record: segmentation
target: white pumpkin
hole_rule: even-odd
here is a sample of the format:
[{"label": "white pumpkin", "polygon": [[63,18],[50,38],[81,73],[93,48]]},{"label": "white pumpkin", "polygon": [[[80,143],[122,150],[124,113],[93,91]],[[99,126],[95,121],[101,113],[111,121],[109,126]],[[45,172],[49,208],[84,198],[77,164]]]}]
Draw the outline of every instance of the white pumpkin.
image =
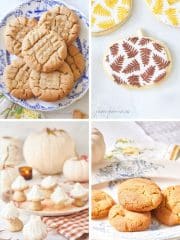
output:
[{"label": "white pumpkin", "polygon": [[70,181],[79,182],[87,182],[89,178],[89,165],[87,160],[80,158],[76,157],[65,161],[63,168],[63,173],[66,179]]},{"label": "white pumpkin", "polygon": [[75,144],[73,140],[67,132],[63,130],[49,129],[47,128],[40,132],[31,134],[26,138],[23,149],[25,161],[26,161],[28,165],[35,169],[43,174],[53,175],[62,172],[63,165],[65,160],[66,160],[77,155],[76,152]]},{"label": "white pumpkin", "polygon": [[1,169],[6,166],[14,166],[22,162],[23,158],[22,149],[22,141],[18,139],[10,137],[0,137],[0,169]]},{"label": "white pumpkin", "polygon": [[98,129],[94,128],[92,129],[91,140],[92,156],[92,163],[93,165],[101,163],[104,159],[105,151],[106,151],[106,147],[103,135],[102,134]]}]

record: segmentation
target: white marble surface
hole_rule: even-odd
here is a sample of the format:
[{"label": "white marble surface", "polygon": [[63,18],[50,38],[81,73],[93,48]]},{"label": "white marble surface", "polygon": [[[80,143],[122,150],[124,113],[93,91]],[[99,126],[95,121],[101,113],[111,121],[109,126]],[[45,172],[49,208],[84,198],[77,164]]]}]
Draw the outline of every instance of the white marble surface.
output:
[{"label": "white marble surface", "polygon": [[[179,92],[180,86],[180,67],[179,69],[180,58],[179,54],[180,50],[180,29],[171,27],[160,22],[155,18],[146,5],[145,1],[139,0],[134,0],[133,5],[132,14],[128,21],[120,28],[116,31],[105,36],[92,38],[92,114],[93,118],[121,118],[125,119],[134,118],[180,118],[180,113],[179,108],[180,96]],[[151,36],[164,42],[169,48],[171,52],[173,61],[172,71],[168,79],[164,82],[161,85],[144,90],[130,90],[119,86],[110,80],[104,70],[102,62],[105,51],[108,46],[118,39],[130,36],[136,34],[139,29],[142,29],[147,36]]]},{"label": "white marble surface", "polygon": [[[88,154],[89,147],[88,142],[89,138],[88,133],[89,128],[88,121],[84,121],[82,122],[78,121],[74,122],[74,121],[65,122],[53,121],[54,122],[48,121],[44,122],[40,121],[36,122],[32,121],[28,121],[24,122],[0,122],[0,136],[13,136],[19,138],[23,140],[25,139],[27,135],[33,132],[39,131],[43,128],[56,128],[61,129],[59,128],[66,130],[72,137],[75,141],[76,142],[77,150],[79,154]],[[11,233],[7,231],[1,232],[1,230],[6,228],[6,224],[0,217],[0,240],[5,240],[9,239],[14,240],[24,240],[21,232],[19,233]],[[48,234],[48,236],[47,240],[67,240],[62,236],[58,235],[54,232],[52,230],[52,232]],[[23,214],[23,219],[26,223],[29,216]],[[0,211],[2,206],[0,202]]]},{"label": "white marble surface", "polygon": [[[89,95],[88,92],[85,96],[65,109],[51,112],[43,113],[43,115],[45,118],[52,119],[68,119],[72,118],[72,116],[73,110],[78,109],[87,114],[88,116],[89,114]],[[0,19],[1,19],[9,12],[15,8],[20,4],[24,2],[26,2],[26,0],[14,0],[8,1],[0,0]],[[84,4],[84,0],[75,0],[77,1],[71,0],[64,0],[66,3],[75,7],[81,11],[85,16],[89,17],[89,11],[88,2],[87,0]],[[1,108],[0,110],[1,112]]]}]

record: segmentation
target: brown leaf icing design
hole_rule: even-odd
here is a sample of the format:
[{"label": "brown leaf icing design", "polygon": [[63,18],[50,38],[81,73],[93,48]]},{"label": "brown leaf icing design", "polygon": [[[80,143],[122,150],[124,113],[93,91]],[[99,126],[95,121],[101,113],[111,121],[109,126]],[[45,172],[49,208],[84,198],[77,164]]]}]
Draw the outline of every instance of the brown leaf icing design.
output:
[{"label": "brown leaf icing design", "polygon": [[124,40],[118,42],[111,46],[105,60],[109,71],[115,82],[121,85],[130,85],[136,87],[142,87],[147,85],[151,85],[157,82],[161,81],[166,77],[167,73],[168,67],[171,63],[169,60],[168,54],[166,50],[162,44],[147,37],[142,37],[134,36]]},{"label": "brown leaf icing design", "polygon": [[165,69],[168,65],[169,67],[170,61],[167,61],[159,56],[155,54],[153,56],[154,63],[155,62],[159,69],[160,70]]},{"label": "brown leaf icing design", "polygon": [[118,43],[115,44],[110,47],[110,50],[113,56],[116,56],[118,53],[119,48]]},{"label": "brown leaf icing design", "polygon": [[151,66],[142,74],[141,75],[142,79],[147,82],[151,81],[155,71],[155,66]]},{"label": "brown leaf icing design", "polygon": [[137,75],[133,75],[128,77],[128,82],[129,84],[134,86],[139,87],[141,86],[139,80],[139,76]]},{"label": "brown leaf icing design", "polygon": [[120,55],[120,56],[117,57],[114,62],[110,65],[113,71],[117,72],[121,72],[120,71],[122,68],[123,63],[124,59],[124,57]]},{"label": "brown leaf icing design", "polygon": [[150,41],[150,39],[146,38],[141,38],[140,43],[139,41],[139,45],[143,46],[148,44]]},{"label": "brown leaf icing design", "polygon": [[160,44],[156,43],[153,43],[154,48],[159,52],[160,52],[164,49],[163,48]]},{"label": "brown leaf icing design", "polygon": [[124,82],[119,76],[118,76],[114,74],[112,75],[113,77],[115,82],[120,85],[125,83]]},{"label": "brown leaf icing design", "polygon": [[131,42],[134,44],[136,44],[136,42],[140,39],[137,37],[132,37],[127,40]]},{"label": "brown leaf icing design", "polygon": [[145,48],[141,48],[140,51],[142,62],[144,65],[144,66],[148,65],[148,64],[150,60],[151,49]]},{"label": "brown leaf icing design", "polygon": [[161,74],[155,79],[154,83],[155,82],[159,82],[164,79],[165,79],[166,75],[166,72],[165,72]]},{"label": "brown leaf icing design", "polygon": [[127,74],[130,73],[134,72],[135,71],[140,70],[140,65],[135,58],[131,63],[127,65],[123,71],[123,73]]},{"label": "brown leaf icing design", "polygon": [[122,45],[128,57],[128,58],[132,58],[136,56],[138,53],[137,49],[136,49],[127,42],[123,42],[123,44]]}]

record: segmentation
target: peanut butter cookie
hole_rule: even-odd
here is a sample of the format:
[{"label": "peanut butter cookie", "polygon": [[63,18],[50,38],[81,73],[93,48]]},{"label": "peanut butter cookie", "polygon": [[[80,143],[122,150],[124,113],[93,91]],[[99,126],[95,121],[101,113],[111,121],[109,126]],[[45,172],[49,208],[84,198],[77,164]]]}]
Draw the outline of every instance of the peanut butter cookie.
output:
[{"label": "peanut butter cookie", "polygon": [[162,200],[162,196],[160,188],[152,181],[147,179],[139,178],[135,178],[123,182],[123,183],[119,184],[118,189],[118,195],[119,203],[125,208],[130,211],[144,212],[149,211],[158,207]]},{"label": "peanut butter cookie", "polygon": [[74,11],[62,5],[61,5],[50,10],[42,15],[39,21],[39,26],[43,26],[50,30],[53,30],[57,32],[61,38],[65,40],[65,42],[69,45],[76,40],[80,33],[80,23],[79,18]]},{"label": "peanut butter cookie", "polygon": [[27,34],[29,32],[37,25],[37,21],[34,19],[29,19],[25,17],[18,17],[14,19],[13,19],[7,24],[5,32],[5,41],[6,49],[12,54],[19,56],[21,56],[22,41]]},{"label": "peanut butter cookie", "polygon": [[149,212],[144,213],[136,212],[129,211],[124,208],[120,205],[115,205],[110,209],[109,214],[109,221],[112,226],[117,230],[123,232],[131,232],[142,231],[148,229],[151,223],[151,213]]},{"label": "peanut butter cookie", "polygon": [[7,66],[4,72],[4,79],[6,86],[7,90],[11,93],[10,94],[17,98],[22,99],[29,99],[33,97],[33,94],[31,89],[29,85],[29,81],[31,70],[27,65],[22,58],[19,58],[15,60],[11,63],[12,64]]},{"label": "peanut butter cookie", "polygon": [[171,226],[180,224],[180,185],[176,185],[178,186],[171,186],[162,191],[163,195],[163,200],[161,204],[159,206],[154,212],[157,219],[162,223],[166,225]]},{"label": "peanut butter cookie", "polygon": [[97,190],[93,190],[92,193],[92,211],[91,215],[92,219],[99,219],[107,217],[110,209],[115,203],[113,199],[105,192]]},{"label": "peanut butter cookie", "polygon": [[66,61],[69,65],[72,71],[74,76],[74,80],[76,81],[80,78],[83,73],[85,69],[85,60],[83,56],[80,52],[80,51],[76,46],[72,45],[70,45],[67,49],[67,56]]},{"label": "peanut butter cookie", "polygon": [[26,62],[31,68],[39,72],[52,72],[57,69],[63,64],[64,60],[67,56],[67,48],[65,42],[60,38],[59,38],[58,34],[53,31],[49,31],[42,27],[40,28],[36,28],[27,34],[23,41],[22,46],[22,55],[23,55]]},{"label": "peanut butter cookie", "polygon": [[58,71],[56,71],[49,73],[41,73],[33,70],[31,73],[30,78],[30,86],[32,90],[33,94],[41,100],[51,102],[56,101],[63,98],[69,94],[73,87],[74,83],[74,79],[73,74],[68,64],[64,62],[62,66],[60,67]]}]

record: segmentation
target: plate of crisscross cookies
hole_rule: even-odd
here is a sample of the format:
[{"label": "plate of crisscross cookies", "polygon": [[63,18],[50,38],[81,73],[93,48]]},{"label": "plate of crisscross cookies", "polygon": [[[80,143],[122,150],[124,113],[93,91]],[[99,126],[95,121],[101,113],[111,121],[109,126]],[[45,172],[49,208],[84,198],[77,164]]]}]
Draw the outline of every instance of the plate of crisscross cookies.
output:
[{"label": "plate of crisscross cookies", "polygon": [[10,100],[26,108],[41,111],[51,111],[67,107],[75,101],[81,98],[88,90],[88,21],[86,17],[76,9],[61,1],[36,0],[32,0],[23,4],[13,11],[4,17],[0,24],[0,32],[1,36],[0,43],[0,91]]}]

